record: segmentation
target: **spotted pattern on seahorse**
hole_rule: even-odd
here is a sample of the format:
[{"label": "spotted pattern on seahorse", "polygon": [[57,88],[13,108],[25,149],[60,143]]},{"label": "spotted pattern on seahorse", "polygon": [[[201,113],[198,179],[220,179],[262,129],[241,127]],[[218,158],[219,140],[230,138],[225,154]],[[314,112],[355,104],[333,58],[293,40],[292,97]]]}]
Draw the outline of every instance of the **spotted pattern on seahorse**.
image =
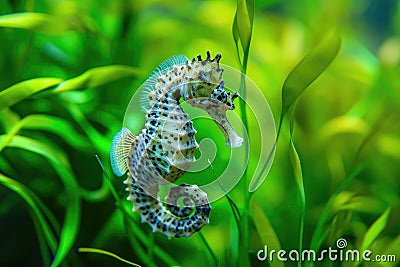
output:
[{"label": "spotted pattern on seahorse", "polygon": [[[142,222],[147,222],[153,230],[164,234],[169,237],[189,236],[198,231],[209,222],[210,206],[206,193],[200,190],[198,186],[184,184],[172,188],[166,198],[166,206],[158,198],[159,186],[168,183],[173,183],[187,171],[195,160],[194,153],[199,146],[195,138],[196,130],[180,104],[181,99],[196,107],[206,110],[213,119],[217,122],[225,137],[227,145],[234,147],[241,147],[242,139],[236,134],[226,118],[226,111],[234,109],[233,101],[239,94],[225,91],[222,75],[223,71],[219,64],[222,55],[218,54],[212,59],[208,51],[205,61],[199,56],[190,61],[182,55],[175,56],[162,63],[152,74],[144,85],[145,89],[142,106],[146,113],[146,120],[143,131],[136,137],[128,129],[124,128],[114,137],[110,153],[113,170],[116,175],[121,176],[127,173],[128,178],[124,181],[129,192],[128,200],[132,201],[134,205],[133,210],[140,212]],[[183,206],[178,205],[179,199],[183,199]]]}]

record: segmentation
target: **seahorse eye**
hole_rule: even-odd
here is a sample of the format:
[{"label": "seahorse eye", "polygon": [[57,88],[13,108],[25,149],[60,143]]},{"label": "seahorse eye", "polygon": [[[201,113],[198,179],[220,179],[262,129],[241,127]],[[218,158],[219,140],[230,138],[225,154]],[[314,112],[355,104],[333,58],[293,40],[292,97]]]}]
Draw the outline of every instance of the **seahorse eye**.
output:
[{"label": "seahorse eye", "polygon": [[236,91],[232,96],[232,100],[233,102],[235,98],[239,97],[239,95]]},{"label": "seahorse eye", "polygon": [[228,96],[227,92],[224,91],[224,89],[222,89],[218,87],[218,88],[213,90],[211,94],[210,98],[213,99],[217,100],[223,103],[226,103],[228,98]]}]

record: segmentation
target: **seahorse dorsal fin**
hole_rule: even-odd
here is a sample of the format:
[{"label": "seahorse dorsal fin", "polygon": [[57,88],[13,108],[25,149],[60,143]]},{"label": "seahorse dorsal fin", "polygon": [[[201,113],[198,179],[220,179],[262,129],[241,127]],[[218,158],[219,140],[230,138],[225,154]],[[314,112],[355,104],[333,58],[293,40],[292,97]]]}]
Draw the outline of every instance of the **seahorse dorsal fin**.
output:
[{"label": "seahorse dorsal fin", "polygon": [[155,85],[158,83],[157,78],[165,74],[171,69],[175,66],[180,66],[184,64],[189,60],[186,56],[182,54],[178,54],[166,60],[160,64],[158,66],[151,74],[148,79],[144,82],[140,89],[141,90],[142,90],[140,98],[140,106],[142,110],[146,113],[147,111],[150,107],[150,101],[148,97],[149,94],[155,89]]},{"label": "seahorse dorsal fin", "polygon": [[114,137],[112,143],[110,151],[110,156],[112,169],[116,176],[120,176],[124,175],[128,170],[128,168],[126,160],[129,154],[132,144],[136,141],[136,137],[126,128],[122,128]]}]

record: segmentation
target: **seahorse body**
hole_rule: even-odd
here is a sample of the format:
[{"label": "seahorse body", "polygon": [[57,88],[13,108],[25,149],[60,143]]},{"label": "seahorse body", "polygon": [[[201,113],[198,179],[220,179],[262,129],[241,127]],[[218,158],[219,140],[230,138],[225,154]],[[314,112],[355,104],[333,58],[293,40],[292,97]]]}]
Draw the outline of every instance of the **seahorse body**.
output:
[{"label": "seahorse body", "polygon": [[[210,207],[206,193],[202,192],[197,186],[184,184],[172,188],[166,198],[166,208],[157,196],[160,185],[169,182],[173,183],[184,174],[195,160],[194,153],[198,146],[195,138],[196,130],[179,103],[182,98],[193,106],[200,107],[207,111],[216,122],[226,137],[227,145],[234,147],[241,147],[242,140],[234,131],[226,118],[225,112],[229,109],[234,109],[233,100],[238,96],[225,91],[222,77],[223,69],[219,67],[220,53],[212,60],[208,51],[207,58],[203,61],[199,55],[197,60],[188,61],[186,57],[178,55],[162,63],[153,73],[145,83],[147,100],[143,104],[147,113],[145,127],[138,136],[134,136],[128,129],[124,128],[114,137],[110,153],[113,170],[119,177],[128,172],[128,177],[125,181],[129,195],[128,199],[134,203],[133,211],[140,211],[142,222],[147,222],[153,230],[163,233],[169,237],[189,236],[193,233],[200,230],[209,220]],[[184,207],[178,207],[178,198],[183,198]]]}]

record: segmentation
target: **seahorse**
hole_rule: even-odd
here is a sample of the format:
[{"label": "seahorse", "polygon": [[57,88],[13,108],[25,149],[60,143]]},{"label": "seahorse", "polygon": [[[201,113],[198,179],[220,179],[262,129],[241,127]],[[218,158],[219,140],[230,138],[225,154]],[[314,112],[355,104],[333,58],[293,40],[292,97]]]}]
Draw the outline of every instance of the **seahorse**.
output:
[{"label": "seahorse", "polygon": [[[161,63],[153,72],[143,85],[143,92],[141,100],[141,107],[146,113],[146,120],[143,131],[136,137],[126,128],[122,128],[114,137],[110,151],[112,169],[117,176],[121,176],[127,173],[128,178],[124,181],[129,192],[128,200],[133,201],[133,211],[139,211],[142,222],[147,222],[154,232],[161,232],[169,238],[176,237],[189,236],[198,231],[205,225],[209,223],[209,216],[211,208],[206,193],[200,190],[197,185],[182,184],[171,189],[166,198],[166,207],[157,195],[159,190],[159,185],[174,182],[185,173],[195,160],[194,153],[199,146],[195,138],[196,130],[179,102],[183,100],[194,106],[204,109],[218,124],[226,139],[226,145],[233,147],[240,147],[243,139],[236,134],[226,117],[226,111],[235,109],[233,101],[239,94],[225,91],[222,75],[224,70],[220,66],[221,54],[217,54],[213,59],[207,51],[207,57],[204,61],[200,55],[190,61],[183,55],[177,55]],[[177,201],[183,197],[183,207],[179,206]]]}]

